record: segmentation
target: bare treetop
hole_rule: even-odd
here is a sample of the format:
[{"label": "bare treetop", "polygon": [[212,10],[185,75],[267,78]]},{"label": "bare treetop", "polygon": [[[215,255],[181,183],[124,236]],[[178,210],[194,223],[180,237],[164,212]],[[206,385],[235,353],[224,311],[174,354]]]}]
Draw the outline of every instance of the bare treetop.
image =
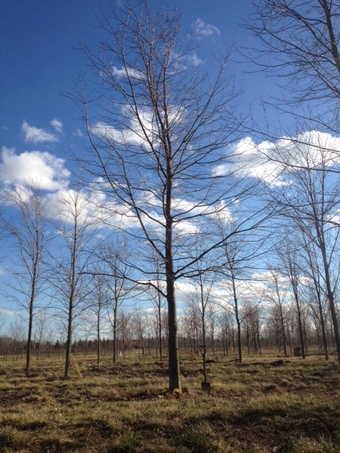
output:
[{"label": "bare treetop", "polygon": [[[301,99],[338,99],[340,91],[340,82],[339,33],[338,29],[339,21],[340,5],[339,1],[319,0],[310,0],[306,1],[296,0],[263,0],[253,3],[255,13],[247,23],[247,27],[260,41],[263,46],[259,52],[262,57],[259,63],[263,69],[274,71],[286,79],[284,83],[289,84],[290,90],[296,90],[296,95]],[[292,76],[298,85],[291,85],[289,81]]]}]

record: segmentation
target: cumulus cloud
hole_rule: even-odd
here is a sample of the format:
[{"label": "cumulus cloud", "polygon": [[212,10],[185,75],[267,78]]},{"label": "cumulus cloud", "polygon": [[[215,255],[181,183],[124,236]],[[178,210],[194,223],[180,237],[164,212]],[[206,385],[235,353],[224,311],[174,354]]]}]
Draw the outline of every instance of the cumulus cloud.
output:
[{"label": "cumulus cloud", "polygon": [[44,129],[38,128],[30,125],[24,120],[21,129],[25,143],[31,143],[35,144],[44,143],[55,143],[59,141],[59,139],[56,134],[48,132]]},{"label": "cumulus cloud", "polygon": [[200,18],[199,18],[195,21],[194,26],[194,28],[196,35],[206,37],[208,37],[214,34],[218,34],[219,35],[221,33],[219,29],[215,26],[211,24],[206,23]]},{"label": "cumulus cloud", "polygon": [[[92,125],[90,128],[91,133],[95,135],[105,142],[113,143],[123,145],[129,144],[134,145],[142,145],[146,143],[145,133],[148,135],[148,139],[154,143],[158,142],[159,132],[154,117],[154,111],[147,109],[141,109],[138,111],[140,120],[143,125],[143,129],[140,124],[140,123],[128,107],[126,106],[121,109],[122,117],[126,117],[126,126],[119,129],[104,122],[100,121]],[[176,106],[169,106],[167,113],[170,122],[174,124],[180,123],[184,114],[185,114],[184,109],[177,108]]]},{"label": "cumulus cloud", "polygon": [[127,129],[123,130],[120,130],[101,121],[94,124],[90,129],[93,134],[102,139],[106,141],[115,143],[120,144],[124,144],[128,143],[133,144],[140,144],[143,142],[139,136],[132,130]]},{"label": "cumulus cloud", "polygon": [[269,185],[283,185],[287,183],[282,176],[283,167],[277,163],[272,161],[267,157],[274,149],[274,144],[267,142],[263,142],[259,145],[256,145],[252,138],[246,137],[228,150],[231,155],[231,161],[227,164],[223,164],[216,167],[213,172],[215,176],[221,176],[232,173],[239,177],[252,177],[261,180]]},{"label": "cumulus cloud", "polygon": [[70,173],[65,167],[65,160],[58,158],[47,152],[34,151],[30,152],[26,151],[20,154],[16,154],[15,148],[2,148],[0,166],[0,181],[7,186],[26,185],[30,185],[34,184],[39,186],[42,190],[57,190],[66,185],[69,177]]},{"label": "cumulus cloud", "polygon": [[252,177],[262,181],[270,186],[290,185],[289,170],[292,168],[296,169],[308,167],[315,168],[322,166],[330,167],[340,162],[340,138],[331,136],[330,134],[317,131],[307,131],[294,137],[283,137],[275,141],[264,141],[256,144],[251,137],[246,137],[228,149],[228,153],[232,156],[229,163],[217,166],[214,170],[215,176],[220,176],[232,172],[240,177]]},{"label": "cumulus cloud", "polygon": [[83,223],[94,229],[106,228],[113,229],[129,228],[140,227],[136,217],[128,208],[113,201],[107,199],[106,195],[100,190],[100,184],[95,190],[95,182],[92,186],[79,190],[74,190],[66,187],[54,192],[50,193],[46,196],[46,204],[49,215],[54,218],[66,223],[73,223],[76,213],[79,224]]},{"label": "cumulus cloud", "polygon": [[340,137],[335,137],[328,133],[324,133],[316,130],[311,130],[300,134],[295,137],[284,137],[275,143],[274,158],[292,166],[298,167],[302,167],[316,168],[322,166],[330,167],[340,162]]},{"label": "cumulus cloud", "polygon": [[[141,145],[145,142],[144,133],[141,128],[138,122],[134,118],[130,118],[130,125],[124,129],[118,129],[113,126],[107,124],[103,122],[98,122],[90,128],[91,132],[105,141],[122,145],[127,144]],[[150,139],[152,135],[152,118],[151,113],[145,112],[141,112],[141,116],[143,117],[143,123],[145,127],[145,130],[150,131]]]}]

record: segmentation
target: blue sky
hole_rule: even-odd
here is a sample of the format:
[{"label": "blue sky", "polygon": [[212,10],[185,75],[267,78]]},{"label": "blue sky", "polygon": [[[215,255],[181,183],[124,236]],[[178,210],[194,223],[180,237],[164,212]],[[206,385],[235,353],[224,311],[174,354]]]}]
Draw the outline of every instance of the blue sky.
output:
[{"label": "blue sky", "polygon": [[[11,168],[16,167],[16,179],[20,178],[19,169],[30,168],[29,162],[32,152],[48,152],[58,159],[65,158],[65,168],[71,164],[67,159],[72,151],[76,152],[87,144],[83,135],[84,127],[80,110],[66,95],[75,93],[79,74],[86,73],[88,61],[79,49],[81,44],[95,46],[99,41],[102,32],[97,26],[108,1],[78,0],[1,0],[0,5],[1,26],[0,31],[0,57],[3,64],[0,71],[0,149],[6,148],[7,165],[0,167],[0,179],[4,182],[6,172]],[[179,2],[182,14],[183,29],[199,35],[202,45],[200,56],[204,58],[204,51],[217,51],[225,45],[246,46],[253,45],[253,39],[240,25],[242,21],[250,12],[250,0],[229,1],[223,0],[188,0]],[[275,92],[275,83],[259,73],[247,72],[251,68],[247,65],[237,63],[241,58],[235,50],[232,55],[232,66],[236,74],[237,85],[244,91],[239,101],[240,111],[247,115],[251,105],[257,120],[262,121],[262,112],[259,108],[259,99]],[[150,0],[151,8],[160,6],[165,3],[158,0]],[[43,174],[47,169],[43,162],[38,171]],[[177,3],[173,0],[169,0],[170,6]],[[114,0],[110,3],[117,4],[119,0]],[[274,123],[274,115],[270,119]]]},{"label": "blue sky", "polygon": [[[84,126],[79,108],[69,99],[68,94],[74,94],[77,88],[78,75],[86,73],[88,61],[79,49],[81,43],[93,47],[99,42],[102,31],[97,25],[109,1],[75,0],[15,0],[1,0],[0,5],[1,24],[0,33],[0,57],[3,62],[0,72],[0,97],[0,148],[2,152],[0,163],[0,183],[18,184],[26,177],[44,178],[45,189],[49,190],[63,184],[71,164],[69,157],[72,152],[79,153],[87,144],[84,134]],[[183,29],[194,33],[201,40],[200,58],[204,58],[204,51],[219,51],[226,44],[248,47],[254,40],[239,24],[250,12],[250,0],[231,1],[219,0],[187,0],[180,3]],[[236,73],[237,84],[244,92],[239,101],[241,111],[247,114],[252,102],[274,90],[274,83],[265,80],[262,74],[246,73],[248,66],[235,63],[241,59],[237,52],[233,52],[231,65]],[[151,9],[165,4],[158,0],[150,0]],[[170,6],[176,4],[175,0],[170,0]],[[114,0],[110,4],[117,4],[118,0]]]},{"label": "blue sky", "polygon": [[[43,129],[52,133],[56,132],[49,123],[56,118],[63,124],[63,137],[59,136],[58,145],[52,147],[59,156],[72,140],[72,135],[78,127],[82,127],[79,117],[79,112],[75,105],[63,95],[74,91],[74,83],[77,79],[77,73],[85,71],[87,62],[78,48],[80,43],[91,45],[98,42],[100,31],[95,27],[97,23],[96,16],[101,17],[101,7],[106,5],[107,1],[77,0],[36,0],[32,1],[20,0],[1,0],[0,5],[1,24],[0,35],[0,57],[3,64],[1,69],[0,146],[16,147],[17,151],[24,148],[21,130],[24,120],[31,126]],[[234,1],[216,0],[187,0],[181,3],[183,25],[188,31],[199,18],[202,22],[202,27],[209,25],[216,28],[211,28],[211,36],[207,37],[208,45],[213,47],[225,42],[233,42],[246,45],[251,38],[239,25],[242,17],[249,13],[249,0]],[[243,76],[247,80],[245,99],[249,100],[256,95],[260,95],[265,86],[258,86],[259,75]],[[150,5],[160,5],[160,1],[153,0]]]}]

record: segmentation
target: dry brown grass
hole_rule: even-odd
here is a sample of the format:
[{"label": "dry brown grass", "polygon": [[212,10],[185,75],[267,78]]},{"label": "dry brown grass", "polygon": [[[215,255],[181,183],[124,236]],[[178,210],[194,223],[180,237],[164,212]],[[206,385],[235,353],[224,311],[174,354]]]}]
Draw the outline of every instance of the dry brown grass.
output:
[{"label": "dry brown grass", "polygon": [[248,359],[241,365],[219,356],[207,368],[212,387],[210,394],[202,392],[200,386],[202,378],[200,361],[186,355],[181,360],[184,392],[179,399],[167,393],[167,369],[151,357],[123,359],[113,366],[108,359],[97,367],[94,357],[76,357],[70,380],[62,380],[62,360],[34,362],[32,378],[23,378],[23,362],[0,362],[0,452],[15,453],[23,452],[46,453],[60,452],[115,453],[150,452],[159,453],[258,452],[335,453],[340,451],[340,407],[339,368],[333,361],[325,362],[316,356],[305,360],[294,358],[276,360],[272,358]]}]

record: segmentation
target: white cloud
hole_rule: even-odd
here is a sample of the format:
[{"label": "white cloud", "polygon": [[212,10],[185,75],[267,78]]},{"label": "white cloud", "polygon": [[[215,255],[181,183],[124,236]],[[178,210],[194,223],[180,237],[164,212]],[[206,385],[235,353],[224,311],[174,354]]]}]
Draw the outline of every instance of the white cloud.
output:
[{"label": "white cloud", "polygon": [[194,51],[189,53],[181,54],[173,50],[171,54],[171,59],[172,63],[171,70],[175,73],[179,74],[192,69],[192,66],[197,67],[205,61],[198,57],[198,56]]},{"label": "white cloud", "polygon": [[189,64],[189,65],[193,65],[193,66],[197,67],[203,63],[203,60],[198,57],[196,53],[193,53],[187,56],[187,60]]},{"label": "white cloud", "polygon": [[340,162],[340,137],[335,137],[329,134],[314,130],[310,130],[298,135],[295,137],[284,137],[275,143],[275,147],[274,158],[282,159],[289,164],[297,167],[301,166],[302,167],[308,166],[310,168],[322,166],[330,167]]},{"label": "white cloud", "polygon": [[[124,129],[118,129],[103,122],[98,122],[91,127],[91,132],[102,139],[109,142],[120,144],[130,144],[141,145],[145,142],[144,133],[136,119],[132,117],[129,121],[130,121],[130,125]],[[146,112],[141,111],[140,113],[145,130],[149,132],[150,138],[152,138],[153,133],[152,116],[151,112],[144,111]],[[128,115],[128,112],[122,111],[122,114]]]},{"label": "white cloud", "polygon": [[13,148],[7,148],[2,148],[0,166],[0,181],[4,184],[9,186],[24,185],[28,185],[37,184],[41,189],[48,190],[57,190],[66,185],[69,177],[71,173],[64,167],[65,161],[52,155],[47,152],[34,151],[30,152],[24,152],[18,155]]},{"label": "white cloud", "polygon": [[[140,109],[138,113],[139,115],[140,123],[127,105],[121,109],[122,117],[125,117],[127,122],[125,128],[118,129],[115,127],[101,121],[96,123],[90,127],[90,132],[104,141],[114,144],[127,145],[125,144],[138,145],[136,146],[146,144],[146,134],[149,140],[155,143],[158,141],[159,133],[153,111],[149,109]],[[175,106],[169,106],[167,113],[170,122],[174,124],[180,124],[185,113],[184,110]],[[144,125],[142,129],[140,122]]]},{"label": "white cloud", "polygon": [[261,180],[268,185],[273,186],[287,185],[291,183],[289,177],[289,166],[296,169],[305,167],[314,168],[323,165],[330,167],[340,162],[340,137],[334,137],[329,134],[316,131],[307,131],[294,137],[283,137],[274,142],[266,141],[256,144],[251,137],[246,137],[228,149],[228,153],[231,156],[230,163],[218,166],[214,170],[214,174],[218,176],[233,172],[240,177],[252,177]]},{"label": "white cloud", "polygon": [[232,147],[228,149],[228,155],[230,152],[231,158],[231,162],[217,166],[214,170],[215,176],[220,176],[232,173],[236,174],[239,177],[252,177],[261,180],[269,185],[283,185],[287,183],[282,177],[282,173],[283,167],[277,163],[270,160],[267,156],[273,153],[275,145],[269,142],[263,142],[259,145],[256,145],[252,138],[246,137]]},{"label": "white cloud", "polygon": [[194,29],[196,34],[200,36],[207,37],[208,37],[214,34],[219,34],[221,33],[219,29],[215,26],[211,24],[206,23],[201,19],[199,18],[195,21],[194,25]]},{"label": "white cloud", "polygon": [[32,143],[36,144],[41,143],[55,143],[59,141],[58,137],[54,134],[47,131],[43,129],[31,126],[24,120],[21,129],[25,143]]},{"label": "white cloud", "polygon": [[98,122],[89,128],[93,134],[97,136],[106,141],[115,143],[120,144],[132,143],[136,144],[140,144],[143,142],[140,138],[134,131],[127,129],[120,130],[103,122]]},{"label": "white cloud", "polygon": [[133,79],[141,80],[145,79],[145,75],[140,71],[136,69],[132,68],[127,68],[129,69],[123,68],[119,69],[113,65],[112,70],[112,74],[113,76],[135,78]]},{"label": "white cloud", "polygon": [[75,209],[76,209],[79,222],[82,222],[92,228],[128,228],[139,227],[138,221],[134,214],[126,207],[118,204],[111,200],[108,200],[106,196],[101,190],[102,183],[98,182],[90,185],[87,189],[78,191],[64,187],[55,192],[48,194],[46,198],[47,202],[47,208],[50,216],[67,223],[74,222]]},{"label": "white cloud", "polygon": [[50,125],[57,131],[55,132],[62,133],[63,133],[63,126],[62,122],[57,119],[53,119],[50,123]]}]

